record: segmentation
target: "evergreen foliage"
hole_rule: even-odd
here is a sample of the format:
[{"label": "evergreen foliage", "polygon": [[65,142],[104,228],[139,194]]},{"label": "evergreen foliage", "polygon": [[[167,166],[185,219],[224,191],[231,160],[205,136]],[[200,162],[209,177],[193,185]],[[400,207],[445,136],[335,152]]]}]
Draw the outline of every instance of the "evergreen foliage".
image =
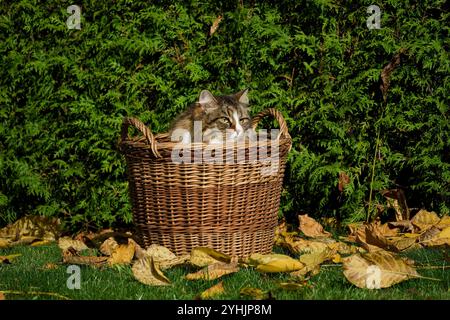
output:
[{"label": "evergreen foliage", "polygon": [[[405,1],[379,1],[381,12],[381,29],[369,30],[366,25],[368,7],[373,1],[314,0],[265,2],[253,1],[107,1],[81,0],[81,30],[69,30],[66,25],[68,1],[3,0],[0,8],[0,225],[28,213],[62,217],[72,228],[105,226],[131,221],[131,210],[128,198],[124,159],[117,148],[122,117],[137,116],[155,132],[167,130],[169,121],[196,99],[201,89],[208,89],[217,94],[233,92],[249,86],[253,114],[270,107],[278,108],[285,115],[294,142],[288,165],[282,204],[283,214],[306,212],[318,216],[335,216],[347,221],[364,220],[369,196],[371,168],[379,131],[379,149],[375,163],[374,202],[384,203],[379,190],[399,187],[404,189],[409,205],[449,214],[450,204],[449,38],[449,13],[443,0]],[[392,73],[386,104],[380,96],[379,83],[381,70],[400,49],[406,49],[400,64]],[[342,193],[337,188],[339,172],[345,172],[351,181]],[[216,32],[210,35],[210,27],[219,15],[224,16]]]}]

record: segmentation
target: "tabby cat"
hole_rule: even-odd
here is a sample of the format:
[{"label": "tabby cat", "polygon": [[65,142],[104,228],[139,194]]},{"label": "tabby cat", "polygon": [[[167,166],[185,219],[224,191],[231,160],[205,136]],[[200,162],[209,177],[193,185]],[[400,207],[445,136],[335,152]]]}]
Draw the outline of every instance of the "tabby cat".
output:
[{"label": "tabby cat", "polygon": [[198,101],[177,117],[171,127],[170,133],[172,141],[181,141],[185,143],[195,142],[220,143],[226,140],[236,140],[244,136],[246,130],[250,128],[251,120],[249,113],[249,109],[248,88],[232,95],[215,96],[210,91],[206,90],[201,91]]}]

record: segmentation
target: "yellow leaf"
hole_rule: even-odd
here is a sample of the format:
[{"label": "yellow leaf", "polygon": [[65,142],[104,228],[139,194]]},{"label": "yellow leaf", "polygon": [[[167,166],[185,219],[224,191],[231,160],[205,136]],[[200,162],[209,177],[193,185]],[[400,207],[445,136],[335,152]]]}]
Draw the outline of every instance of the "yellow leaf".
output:
[{"label": "yellow leaf", "polygon": [[266,300],[271,298],[270,292],[266,291],[264,291],[258,288],[246,287],[247,288],[242,288],[240,291],[240,295],[249,297],[255,300]]},{"label": "yellow leaf", "polygon": [[190,255],[177,256],[173,253],[167,248],[159,245],[154,244],[149,246],[146,250],[143,251],[144,256],[152,257],[155,263],[161,270],[165,270],[177,265],[185,263],[190,260]]},{"label": "yellow leaf", "polygon": [[8,248],[10,244],[10,240],[6,239],[0,239],[0,249],[7,248]]},{"label": "yellow leaf", "polygon": [[327,260],[332,259],[335,254],[333,251],[327,248],[328,249],[323,250],[323,251],[306,254],[301,255],[299,259],[301,263],[303,263],[307,268],[311,269]]},{"label": "yellow leaf", "polygon": [[265,254],[267,255],[259,254],[253,254],[249,257],[249,261],[251,265],[255,265],[257,266],[256,270],[260,272],[265,272],[269,273],[278,272],[288,272],[298,270],[303,268],[303,264],[297,260],[293,258],[286,255],[278,254]]},{"label": "yellow leaf", "polygon": [[331,234],[323,229],[323,228],[317,221],[305,214],[306,215],[300,215],[298,216],[299,222],[299,230],[309,237],[331,237]]},{"label": "yellow leaf", "polygon": [[48,240],[47,240],[43,240],[41,241],[37,241],[32,243],[31,246],[40,246],[47,245],[53,242]]},{"label": "yellow leaf", "polygon": [[450,245],[450,226],[444,229],[433,238],[432,238],[424,243],[428,246],[433,246]]},{"label": "yellow leaf", "polygon": [[447,216],[442,217],[438,224],[436,224],[436,227],[442,230],[448,227],[450,227],[450,217],[449,215],[445,215]]},{"label": "yellow leaf", "polygon": [[217,284],[204,291],[200,294],[200,298],[203,300],[210,299],[219,295],[223,294],[225,291],[224,286],[223,288],[223,283],[222,281]]},{"label": "yellow leaf", "polygon": [[435,212],[429,212],[425,210],[421,210],[411,219],[411,223],[416,226],[422,231],[423,231],[440,222],[441,219],[438,216]]},{"label": "yellow leaf", "polygon": [[338,263],[342,263],[342,258],[340,254],[335,254],[332,258],[332,262],[338,264]]},{"label": "yellow leaf", "polygon": [[412,278],[420,277],[415,268],[405,262],[405,260],[394,255],[386,251],[380,251],[366,254],[356,254],[343,259],[344,276],[353,284],[360,288],[375,289],[386,288],[405,280]]},{"label": "yellow leaf", "polygon": [[115,237],[111,237],[107,239],[101,244],[99,249],[102,254],[109,256],[111,256],[113,252],[117,249],[119,245],[115,239],[113,238]]},{"label": "yellow leaf", "polygon": [[22,255],[20,254],[11,254],[13,255],[1,256],[0,257],[0,263],[10,264],[14,259]]},{"label": "yellow leaf", "polygon": [[212,264],[205,267],[197,272],[188,274],[185,277],[186,280],[214,280],[219,278],[225,275],[237,272],[239,268],[236,263],[230,263],[230,264],[218,262],[219,263]]},{"label": "yellow leaf", "polygon": [[109,265],[122,264],[127,264],[131,263],[132,260],[134,255],[135,247],[134,249],[134,244],[129,242],[130,243],[126,244],[119,245],[111,255],[108,260]]},{"label": "yellow leaf", "polygon": [[192,264],[199,267],[203,267],[220,262],[228,263],[231,261],[231,257],[227,255],[206,247],[197,247],[192,249],[189,261]]},{"label": "yellow leaf", "polygon": [[88,247],[83,242],[78,240],[74,240],[69,237],[61,237],[63,238],[59,238],[58,243],[59,248],[60,248],[64,251],[70,248],[71,247],[77,251],[80,251],[88,249]]},{"label": "yellow leaf", "polygon": [[163,286],[170,285],[170,281],[158,268],[154,263],[152,257],[147,257],[138,260],[133,264],[132,270],[134,277],[139,281],[144,284],[154,286]]},{"label": "yellow leaf", "polygon": [[9,238],[15,241],[20,240],[24,236],[28,236],[37,239],[49,240],[53,241],[59,236],[60,230],[60,222],[58,219],[41,216],[26,216],[21,218],[13,223],[1,229],[0,230],[0,238]]}]

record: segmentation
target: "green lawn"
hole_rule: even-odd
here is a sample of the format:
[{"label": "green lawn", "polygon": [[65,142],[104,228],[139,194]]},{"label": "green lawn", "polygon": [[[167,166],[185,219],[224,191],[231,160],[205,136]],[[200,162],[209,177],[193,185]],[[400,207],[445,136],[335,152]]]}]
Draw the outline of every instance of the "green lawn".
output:
[{"label": "green lawn", "polygon": [[[60,263],[62,259],[60,250],[56,244],[37,247],[23,246],[0,250],[0,255],[23,254],[10,264],[0,264],[0,291],[39,292],[50,292],[59,294],[72,299],[194,299],[199,293],[220,281],[188,281],[184,279],[184,275],[196,269],[187,266],[177,267],[164,272],[172,282],[172,286],[164,287],[152,287],[143,285],[134,279],[130,266],[123,266],[99,269],[88,266],[81,266],[81,290],[71,290],[66,287],[66,282],[69,275],[66,271],[67,266]],[[261,274],[251,269],[243,269],[237,273],[223,277],[226,293],[217,299],[243,299],[239,294],[240,289],[244,287],[255,287],[271,291],[273,297],[277,299],[388,299],[450,299],[450,269],[418,269],[419,273],[424,276],[441,279],[441,281],[434,281],[423,279],[417,279],[405,281],[390,288],[378,290],[371,290],[359,289],[348,282],[343,275],[340,266],[327,265],[322,267],[321,272],[309,280],[310,286],[291,291],[284,289],[277,288],[278,283],[289,279],[288,274]],[[406,254],[415,260],[417,265],[449,266],[449,249],[440,249],[424,249]],[[53,296],[32,294],[6,294],[6,299],[58,299]],[[57,269],[47,269],[43,267],[48,263],[57,264]]]}]

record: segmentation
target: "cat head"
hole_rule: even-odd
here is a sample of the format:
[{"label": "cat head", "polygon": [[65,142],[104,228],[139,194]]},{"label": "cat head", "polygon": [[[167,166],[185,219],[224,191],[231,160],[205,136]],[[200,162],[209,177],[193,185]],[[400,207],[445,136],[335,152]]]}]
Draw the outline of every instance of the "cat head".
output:
[{"label": "cat head", "polygon": [[248,88],[231,95],[219,96],[213,95],[210,91],[206,90],[201,91],[200,95],[195,108],[197,115],[193,117],[202,121],[202,128],[204,140],[211,140],[212,136],[227,132],[230,135],[225,138],[237,138],[242,136],[246,130],[250,128],[251,120],[249,113],[249,109]]}]

